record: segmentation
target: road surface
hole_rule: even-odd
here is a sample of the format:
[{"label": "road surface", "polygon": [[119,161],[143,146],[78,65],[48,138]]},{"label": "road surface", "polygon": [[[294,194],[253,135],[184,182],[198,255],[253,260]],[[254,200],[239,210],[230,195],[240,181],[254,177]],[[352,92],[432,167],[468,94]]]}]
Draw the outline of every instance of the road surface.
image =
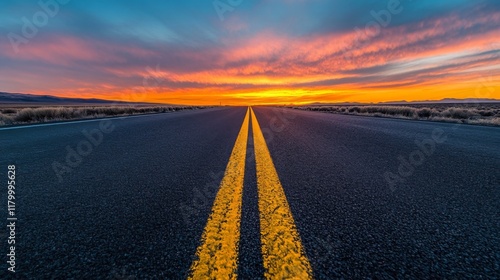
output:
[{"label": "road surface", "polygon": [[1,218],[7,226],[7,173],[9,165],[15,165],[16,175],[15,212],[16,222],[15,275],[7,270],[8,231],[2,232],[0,278],[15,277],[21,279],[173,279],[198,278],[215,273],[240,279],[278,278],[293,275],[302,279],[371,278],[387,279],[408,278],[492,279],[500,276],[500,128],[417,121],[339,115],[262,107],[227,107],[163,114],[0,129],[0,181],[5,185],[1,194]]}]

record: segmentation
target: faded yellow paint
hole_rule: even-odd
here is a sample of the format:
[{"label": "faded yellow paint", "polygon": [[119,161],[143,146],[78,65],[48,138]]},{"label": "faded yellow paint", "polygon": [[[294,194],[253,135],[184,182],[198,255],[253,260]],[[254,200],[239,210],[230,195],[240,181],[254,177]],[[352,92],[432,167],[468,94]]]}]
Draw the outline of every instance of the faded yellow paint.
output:
[{"label": "faded yellow paint", "polygon": [[210,215],[201,240],[201,245],[197,248],[196,258],[191,267],[188,279],[237,279],[238,253],[240,230],[242,195],[244,180],[246,154],[249,128],[249,111],[248,109],[233,149]]},{"label": "faded yellow paint", "polygon": [[265,278],[270,279],[313,279],[312,269],[309,261],[306,256],[289,206],[283,189],[262,132],[254,112],[251,110],[257,177],[261,238],[263,259],[265,271]]}]

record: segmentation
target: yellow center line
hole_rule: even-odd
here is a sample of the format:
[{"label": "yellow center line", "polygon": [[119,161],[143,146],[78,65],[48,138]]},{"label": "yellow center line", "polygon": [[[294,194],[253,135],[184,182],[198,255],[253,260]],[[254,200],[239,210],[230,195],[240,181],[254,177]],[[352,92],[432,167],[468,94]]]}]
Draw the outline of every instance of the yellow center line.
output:
[{"label": "yellow center line", "polygon": [[263,259],[266,279],[313,279],[312,268],[307,258],[283,189],[262,132],[254,112],[250,108],[251,112],[256,165],[260,219],[260,227]]},{"label": "yellow center line", "polygon": [[233,149],[209,218],[202,237],[201,244],[197,249],[196,258],[191,266],[190,273],[188,279],[237,279],[238,251],[240,232],[240,223],[242,199],[242,194],[244,181],[245,165],[249,127],[249,111],[248,109]]}]

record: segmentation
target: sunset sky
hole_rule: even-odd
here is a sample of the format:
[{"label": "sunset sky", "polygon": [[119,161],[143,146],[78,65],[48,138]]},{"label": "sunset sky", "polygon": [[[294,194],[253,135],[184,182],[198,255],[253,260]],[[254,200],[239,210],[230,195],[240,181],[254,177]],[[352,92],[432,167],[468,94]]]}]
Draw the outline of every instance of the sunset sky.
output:
[{"label": "sunset sky", "polygon": [[404,100],[435,100],[445,98],[500,98],[500,0],[365,0],[361,1],[333,0],[291,0],[257,1],[246,0],[118,1],[41,0],[49,4],[44,9],[34,0],[26,1],[2,0],[0,4],[0,91],[128,101],[186,104],[214,104],[233,105],[309,103],[314,102],[374,102]]}]

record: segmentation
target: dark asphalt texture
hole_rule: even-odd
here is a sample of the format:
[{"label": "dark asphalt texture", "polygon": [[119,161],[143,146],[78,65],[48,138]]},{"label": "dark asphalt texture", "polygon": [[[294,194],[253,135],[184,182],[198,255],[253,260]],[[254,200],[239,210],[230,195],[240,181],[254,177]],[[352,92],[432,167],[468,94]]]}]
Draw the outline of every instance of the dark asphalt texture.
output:
[{"label": "dark asphalt texture", "polygon": [[[289,109],[254,107],[268,145],[316,279],[436,279],[500,279],[500,128],[432,122],[338,115]],[[14,277],[7,273],[7,241],[1,241],[0,278],[35,279],[182,279],[186,277],[197,248],[221,179],[246,112],[246,107],[232,108],[228,107],[47,126],[38,126],[0,131],[0,182],[7,182],[7,165],[16,164],[17,263]],[[254,153],[250,129],[242,207],[239,279],[261,279],[263,272],[260,244]],[[103,134],[102,143],[96,146],[59,180],[52,166],[55,161],[65,165],[68,147],[75,149],[87,139],[83,132],[98,129],[103,122],[113,124],[113,132]],[[433,139],[438,134],[441,141],[415,165],[408,166],[399,174],[401,159],[420,154],[416,141]],[[6,185],[0,195],[0,217],[6,225]],[[392,186],[385,178],[388,171],[401,177]],[[6,230],[0,236],[4,240],[8,239]]]}]

